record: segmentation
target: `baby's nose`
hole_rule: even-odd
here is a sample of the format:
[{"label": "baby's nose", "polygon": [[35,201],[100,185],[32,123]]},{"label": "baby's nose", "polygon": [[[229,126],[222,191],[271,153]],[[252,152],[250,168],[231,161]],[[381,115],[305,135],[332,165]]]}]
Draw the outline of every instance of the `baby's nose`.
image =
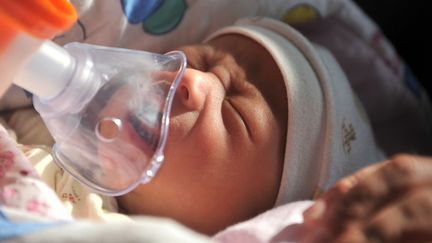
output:
[{"label": "baby's nose", "polygon": [[178,100],[188,109],[193,110],[202,110],[205,102],[210,91],[211,87],[211,80],[213,77],[207,73],[203,72],[193,69],[186,69],[179,87],[177,91],[176,96],[178,96]]}]

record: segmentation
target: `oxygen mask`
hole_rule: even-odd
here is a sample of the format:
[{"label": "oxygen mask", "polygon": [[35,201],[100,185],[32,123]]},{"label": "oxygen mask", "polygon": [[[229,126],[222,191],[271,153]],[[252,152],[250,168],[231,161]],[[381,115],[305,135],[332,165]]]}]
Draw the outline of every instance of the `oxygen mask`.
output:
[{"label": "oxygen mask", "polygon": [[164,147],[166,143],[172,102],[186,66],[186,58],[182,52],[171,52],[164,55],[146,52],[89,45],[77,43],[72,43],[63,47],[71,57],[68,65],[63,65],[63,78],[69,79],[57,95],[48,97],[34,96],[34,106],[41,115],[56,143],[53,148],[53,156],[60,166],[84,184],[105,195],[119,195],[130,191],[140,183],[146,183],[153,178],[164,160]]}]

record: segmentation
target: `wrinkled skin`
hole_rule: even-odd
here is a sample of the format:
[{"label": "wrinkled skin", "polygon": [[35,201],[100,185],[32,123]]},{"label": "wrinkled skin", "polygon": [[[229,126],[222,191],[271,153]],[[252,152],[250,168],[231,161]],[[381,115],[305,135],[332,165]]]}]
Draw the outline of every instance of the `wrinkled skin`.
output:
[{"label": "wrinkled skin", "polygon": [[408,155],[398,155],[386,161],[368,167],[356,173],[341,180],[313,206],[305,212],[305,224],[309,233],[302,242],[348,242],[352,243],[361,242],[432,242],[432,158]]}]

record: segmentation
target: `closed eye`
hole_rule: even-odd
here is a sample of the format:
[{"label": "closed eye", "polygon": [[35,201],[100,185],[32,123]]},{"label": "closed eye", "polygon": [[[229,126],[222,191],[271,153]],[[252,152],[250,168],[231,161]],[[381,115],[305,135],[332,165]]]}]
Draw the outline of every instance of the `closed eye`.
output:
[{"label": "closed eye", "polygon": [[[128,115],[129,121],[136,133],[141,139],[143,141],[154,150],[155,150],[157,145],[159,141],[159,133],[160,133],[159,129],[155,130],[155,128],[151,128],[155,125],[149,126],[146,124],[145,119],[141,119],[137,116],[133,114]],[[163,114],[157,114],[160,116]],[[155,119],[159,121],[161,119]]]},{"label": "closed eye", "polygon": [[240,120],[248,134],[249,137],[251,138],[252,133],[247,123],[245,118],[243,117],[242,112],[238,109],[236,105],[235,105],[233,100],[229,98],[225,98],[225,101],[227,101],[229,105],[229,106],[234,112],[238,117],[239,121]]}]

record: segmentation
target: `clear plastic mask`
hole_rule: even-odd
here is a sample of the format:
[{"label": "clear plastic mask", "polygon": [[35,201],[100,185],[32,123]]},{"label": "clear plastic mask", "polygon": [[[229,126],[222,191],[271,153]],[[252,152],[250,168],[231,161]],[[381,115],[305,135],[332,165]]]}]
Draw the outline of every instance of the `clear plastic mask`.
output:
[{"label": "clear plastic mask", "polygon": [[99,192],[108,195],[121,195],[131,190],[139,184],[148,182],[155,176],[164,159],[164,148],[167,138],[170,112],[174,96],[186,66],[186,58],[182,52],[173,52],[162,55],[139,51],[100,47],[76,43],[65,46],[65,49],[75,57],[74,74],[66,89],[56,97],[49,99],[35,98],[35,107],[41,114],[56,142],[53,148],[53,154],[57,163],[81,182]]}]

